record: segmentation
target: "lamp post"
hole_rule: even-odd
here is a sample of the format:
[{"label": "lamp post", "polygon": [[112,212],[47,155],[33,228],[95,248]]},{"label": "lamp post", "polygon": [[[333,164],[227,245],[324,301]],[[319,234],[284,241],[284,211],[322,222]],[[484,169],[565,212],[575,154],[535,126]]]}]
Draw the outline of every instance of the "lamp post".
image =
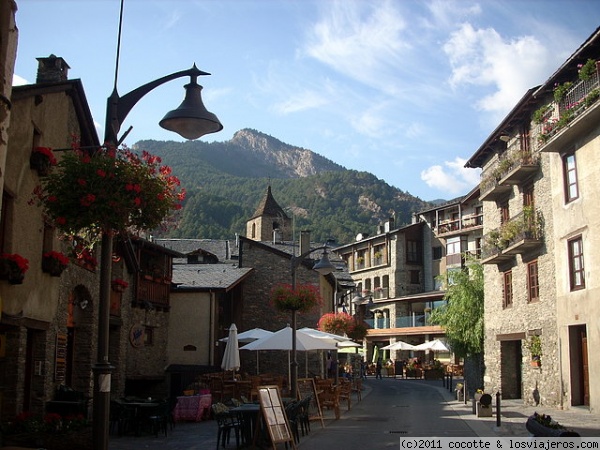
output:
[{"label": "lamp post", "polygon": [[[195,139],[206,134],[220,131],[223,127],[215,115],[206,110],[201,99],[200,92],[202,88],[196,81],[198,76],[211,74],[199,70],[195,65],[190,69],[171,74],[146,84],[122,96],[117,93],[115,76],[115,87],[107,102],[105,137],[105,145],[117,147],[122,141],[129,131],[119,140],[117,135],[124,120],[135,104],[145,95],[157,87],[169,81],[186,76],[190,76],[190,83],[185,86],[186,92],[185,99],[178,108],[168,113],[159,123],[164,128],[178,133],[184,138]],[[102,232],[101,247],[99,304],[97,362],[92,368],[94,376],[93,411],[93,433],[95,450],[108,450],[108,437],[111,383],[111,374],[114,367],[109,363],[109,340],[110,294],[113,242],[113,230],[105,228]]]},{"label": "lamp post", "polygon": [[[330,261],[327,255],[327,246],[325,245],[307,251],[298,256],[292,256],[291,265],[292,290],[295,292],[297,281],[296,271],[303,259],[315,251],[324,250],[323,254],[320,260],[311,268],[324,276],[330,274],[335,270],[335,266]],[[292,311],[292,350],[291,373],[291,398],[296,400],[297,396],[298,365],[297,358],[297,344],[296,340],[297,328],[297,312],[294,308]]]}]

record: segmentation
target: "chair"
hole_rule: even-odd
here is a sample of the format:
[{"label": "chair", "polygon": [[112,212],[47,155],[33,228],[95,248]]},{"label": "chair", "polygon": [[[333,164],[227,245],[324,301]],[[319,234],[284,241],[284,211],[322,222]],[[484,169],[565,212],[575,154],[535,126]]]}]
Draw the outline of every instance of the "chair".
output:
[{"label": "chair", "polygon": [[301,431],[303,436],[309,434],[310,430],[310,403],[312,399],[311,394],[298,402],[298,409],[297,416]]},{"label": "chair", "polygon": [[362,379],[360,378],[355,378],[353,381],[352,392],[356,393],[357,397],[357,401],[361,402],[362,398]]},{"label": "chair", "polygon": [[234,393],[234,386],[230,384],[225,384],[222,377],[213,375],[210,380],[210,387],[211,393],[216,401],[221,402],[228,400],[232,398]]},{"label": "chair", "polygon": [[343,379],[342,380],[341,378],[339,388],[340,386],[340,398],[339,396],[340,401],[346,401],[347,403],[347,410],[351,410],[351,403],[352,385],[351,381]]},{"label": "chair", "polygon": [[140,411],[140,425],[148,427],[152,434],[158,437],[158,433],[162,431],[166,437],[168,434],[169,419],[170,413],[170,406],[169,402],[164,401],[152,407],[142,408]]},{"label": "chair", "polygon": [[285,411],[288,421],[295,443],[299,443],[300,439],[299,426],[298,419],[299,405],[299,401],[290,401],[285,407]]},{"label": "chair", "polygon": [[340,392],[340,387],[341,386],[337,385],[330,388],[322,390],[319,396],[319,401],[320,405],[324,408],[333,409],[336,420],[340,418],[339,398]]},{"label": "chair", "polygon": [[120,436],[127,433],[134,426],[135,412],[133,409],[129,408],[117,401],[111,399],[109,414],[110,421],[109,428],[109,432],[114,434],[115,433]]},{"label": "chair", "polygon": [[236,440],[236,448],[240,449],[240,435],[243,444],[243,425],[239,418],[230,413],[226,405],[222,403],[216,403],[211,406],[213,416],[216,421],[218,426],[217,443],[217,450],[218,450],[220,444],[223,448],[229,444],[230,436],[232,430],[234,431]]}]

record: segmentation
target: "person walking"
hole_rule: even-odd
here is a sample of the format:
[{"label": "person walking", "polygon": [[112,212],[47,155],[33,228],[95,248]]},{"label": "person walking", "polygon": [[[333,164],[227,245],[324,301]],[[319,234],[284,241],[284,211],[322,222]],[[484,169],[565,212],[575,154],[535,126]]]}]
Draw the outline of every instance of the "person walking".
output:
[{"label": "person walking", "polygon": [[382,360],[383,359],[379,358],[376,363],[376,379],[382,379]]}]

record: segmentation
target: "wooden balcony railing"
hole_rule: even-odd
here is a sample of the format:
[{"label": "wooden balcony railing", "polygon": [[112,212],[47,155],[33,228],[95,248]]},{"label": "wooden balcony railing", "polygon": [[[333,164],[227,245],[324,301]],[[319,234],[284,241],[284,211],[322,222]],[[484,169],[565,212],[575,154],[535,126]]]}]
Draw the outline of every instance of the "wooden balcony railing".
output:
[{"label": "wooden balcony railing", "polygon": [[138,277],[136,297],[136,301],[141,304],[148,302],[153,306],[159,308],[169,308],[170,281],[161,278],[157,279],[148,279],[143,275]]}]

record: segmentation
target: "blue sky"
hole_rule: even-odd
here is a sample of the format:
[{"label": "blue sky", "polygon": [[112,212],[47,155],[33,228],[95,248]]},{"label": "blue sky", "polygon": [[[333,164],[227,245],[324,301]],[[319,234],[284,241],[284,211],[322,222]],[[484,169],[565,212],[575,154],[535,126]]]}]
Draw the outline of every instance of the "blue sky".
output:
[{"label": "blue sky", "polygon": [[[218,116],[225,130],[200,138],[208,142],[229,140],[239,129],[252,128],[292,145],[312,150],[349,169],[365,170],[392,185],[424,199],[451,198],[468,192],[478,182],[479,172],[462,166],[527,89],[542,83],[569,57],[600,24],[600,6],[596,0],[415,1],[357,0],[125,0],[119,71],[117,85],[121,95],[162,76],[192,67],[192,63],[213,75],[199,78],[205,107]],[[15,76],[16,84],[36,82],[37,58],[54,54],[64,58],[70,66],[69,79],[81,78],[102,139],[106,104],[114,82],[120,0],[17,0],[19,39]],[[186,78],[169,82],[148,94],[132,109],[121,130],[134,126],[124,143],[131,146],[140,139],[183,140],[178,135],[159,128],[158,121],[182,101]]]}]

